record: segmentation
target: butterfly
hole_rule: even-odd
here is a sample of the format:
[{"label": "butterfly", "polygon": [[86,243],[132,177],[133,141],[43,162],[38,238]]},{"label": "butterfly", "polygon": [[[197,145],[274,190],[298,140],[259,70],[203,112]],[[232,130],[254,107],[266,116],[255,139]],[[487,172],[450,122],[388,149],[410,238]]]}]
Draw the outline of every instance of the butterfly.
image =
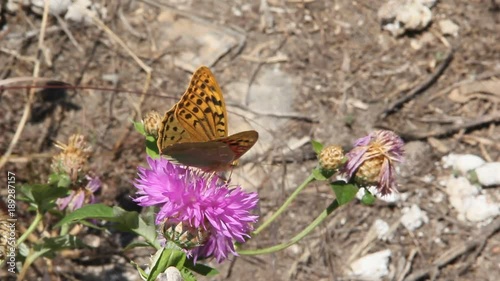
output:
[{"label": "butterfly", "polygon": [[188,88],[179,101],[169,110],[165,114],[162,120],[158,125],[158,131],[157,145],[160,153],[172,162],[201,169],[206,172],[224,171],[235,164],[237,160],[251,148],[258,141],[258,133],[253,130],[245,131],[228,136],[227,113],[221,90],[212,72],[207,67],[203,66],[195,71],[192,77]]}]

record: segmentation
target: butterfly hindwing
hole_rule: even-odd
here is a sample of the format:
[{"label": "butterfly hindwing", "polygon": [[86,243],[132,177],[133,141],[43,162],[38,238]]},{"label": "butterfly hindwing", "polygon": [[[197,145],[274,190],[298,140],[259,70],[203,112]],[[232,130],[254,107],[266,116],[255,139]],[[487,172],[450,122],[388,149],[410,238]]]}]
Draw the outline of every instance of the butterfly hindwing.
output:
[{"label": "butterfly hindwing", "polygon": [[210,141],[208,142],[197,142],[181,143],[175,144],[166,148],[165,151],[166,158],[175,163],[198,168],[208,172],[222,170],[234,159],[234,153],[224,142]]},{"label": "butterfly hindwing", "polygon": [[204,142],[191,142],[179,143],[168,146],[163,152],[170,161],[184,165],[199,168],[207,172],[219,171],[226,170],[233,162],[237,160],[255,144],[258,138],[258,133],[252,130],[242,132],[226,137]]},{"label": "butterfly hindwing", "polygon": [[258,138],[258,134],[255,130],[250,130],[234,134],[230,136],[216,140],[217,141],[222,142],[229,146],[229,147],[234,154],[232,161],[236,161],[244,154],[257,142]]}]

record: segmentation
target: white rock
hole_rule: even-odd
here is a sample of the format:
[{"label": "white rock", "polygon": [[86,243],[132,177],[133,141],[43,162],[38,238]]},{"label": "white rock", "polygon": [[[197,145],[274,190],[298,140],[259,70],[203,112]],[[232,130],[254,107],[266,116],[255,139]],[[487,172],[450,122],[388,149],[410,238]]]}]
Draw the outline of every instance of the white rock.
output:
[{"label": "white rock", "polygon": [[419,31],[427,27],[431,21],[432,17],[432,13],[429,7],[424,4],[423,1],[415,0],[407,0],[403,1],[399,0],[390,0],[383,4],[378,11],[378,17],[383,29],[390,31],[393,36],[399,36],[403,34],[407,31]]},{"label": "white rock", "polygon": [[446,191],[448,194],[450,203],[454,209],[458,212],[458,219],[463,220],[467,220],[473,222],[478,222],[490,219],[500,214],[500,204],[494,202],[488,194],[481,191],[479,187],[473,185],[464,177],[456,177],[450,176],[446,186]]},{"label": "white rock", "polygon": [[486,163],[483,165],[475,169],[475,173],[478,181],[482,186],[485,186],[500,185],[500,162],[489,162],[491,163]]},{"label": "white rock", "polygon": [[244,14],[242,12],[238,7],[234,6],[231,9],[231,10],[234,16],[240,17]]},{"label": "white rock", "polygon": [[436,4],[437,0],[415,0],[418,2],[430,8],[431,8]]},{"label": "white rock", "polygon": [[183,281],[183,279],[180,272],[176,267],[171,266],[167,268],[165,272],[160,274],[157,278],[156,280],[159,281]]},{"label": "white rock", "polygon": [[456,170],[464,174],[471,170],[475,169],[483,165],[485,162],[481,157],[471,154],[456,154],[450,153],[452,154],[447,155],[442,158],[443,166],[445,168],[451,167]]},{"label": "white rock", "polygon": [[92,24],[92,15],[95,16],[105,18],[107,13],[107,9],[98,3],[93,3],[89,0],[76,0],[68,7],[68,11],[65,15],[65,19],[85,24]]},{"label": "white rock", "polygon": [[475,186],[470,183],[465,177],[456,177],[450,176],[446,184],[446,191],[449,197],[450,204],[459,212],[465,208],[464,203],[465,205],[464,199],[468,197],[474,197],[479,193],[479,189]]},{"label": "white rock", "polygon": [[434,192],[432,198],[431,196],[431,201],[435,203],[440,203],[444,201],[445,197],[444,193],[442,192]]},{"label": "white rock", "polygon": [[368,191],[377,198],[388,203],[393,203],[397,202],[401,200],[400,194],[395,192],[382,196],[379,191],[378,192],[377,186],[369,186],[361,188],[357,192],[356,196],[360,201],[366,193]]},{"label": "white rock", "polygon": [[400,222],[409,230],[412,231],[422,226],[423,224],[428,222],[429,220],[425,211],[422,211],[418,206],[414,204],[410,208],[406,207],[402,210],[403,214],[404,215],[400,218]]},{"label": "white rock", "polygon": [[439,28],[440,26],[441,32],[445,35],[450,35],[456,37],[458,36],[459,26],[457,25],[452,21],[448,19],[446,19],[438,22]]},{"label": "white rock", "polygon": [[377,233],[377,238],[380,240],[386,240],[389,233],[390,228],[389,224],[385,221],[381,219],[376,219],[373,224],[371,228]]},{"label": "white rock", "polygon": [[485,194],[474,197],[465,199],[465,205],[466,207],[464,215],[466,220],[473,222],[478,222],[487,220],[495,217],[500,214],[500,204],[498,203],[491,202],[487,196]]},{"label": "white rock", "polygon": [[375,253],[369,254],[354,261],[350,265],[351,270],[350,275],[356,279],[371,280],[379,280],[385,276],[389,274],[388,264],[389,266],[389,260],[391,256],[391,250],[387,249]]},{"label": "white rock", "polygon": [[454,176],[449,176],[448,180],[446,182],[445,186],[447,194],[452,197],[457,196],[472,196],[476,195],[480,192],[479,191],[478,187],[475,186],[470,183],[465,177],[461,176],[456,177]]}]

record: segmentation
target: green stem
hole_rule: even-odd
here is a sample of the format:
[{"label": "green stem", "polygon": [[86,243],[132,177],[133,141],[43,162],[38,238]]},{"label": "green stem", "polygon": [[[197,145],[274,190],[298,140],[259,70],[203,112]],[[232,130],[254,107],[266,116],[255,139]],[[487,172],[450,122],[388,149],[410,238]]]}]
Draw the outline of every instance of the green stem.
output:
[{"label": "green stem", "polygon": [[33,232],[41,221],[43,217],[42,214],[41,214],[37,211],[35,218],[25,233],[23,233],[21,237],[17,240],[17,242],[16,246],[18,246],[26,240],[29,235]]},{"label": "green stem", "polygon": [[273,246],[267,248],[251,250],[237,250],[238,254],[243,255],[252,255],[267,254],[279,251],[284,249],[294,244],[303,238],[307,235],[317,226],[330,214],[339,207],[337,200],[334,200],[314,221],[303,230],[294,237],[285,243]]},{"label": "green stem", "polygon": [[289,197],[283,204],[268,220],[263,223],[252,233],[252,237],[257,235],[261,232],[267,227],[282,213],[283,213],[290,204],[297,196],[307,185],[315,180],[314,176],[311,174],[301,185],[297,187],[297,188]]}]

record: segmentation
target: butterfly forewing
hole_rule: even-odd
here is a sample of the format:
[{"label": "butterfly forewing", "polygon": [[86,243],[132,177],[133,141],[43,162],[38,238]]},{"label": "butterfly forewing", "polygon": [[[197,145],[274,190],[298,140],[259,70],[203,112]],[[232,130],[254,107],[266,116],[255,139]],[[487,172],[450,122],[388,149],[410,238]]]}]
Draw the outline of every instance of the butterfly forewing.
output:
[{"label": "butterfly forewing", "polygon": [[206,141],[227,136],[227,115],[224,100],[219,86],[210,70],[206,67],[200,67],[194,73],[187,91],[185,93],[178,104],[175,112],[176,116],[180,123],[188,132],[193,141]]},{"label": "butterfly forewing", "polygon": [[188,133],[180,124],[175,116],[176,104],[170,110],[166,112],[159,126],[157,144],[160,153],[167,147],[175,143],[189,142],[193,141]]},{"label": "butterfly forewing", "polygon": [[159,127],[158,139],[157,143],[161,154],[173,162],[184,165],[199,168],[207,172],[222,171],[226,170],[255,144],[259,134],[255,131],[247,131],[228,136],[227,123],[227,114],[221,90],[211,71],[206,67],[200,67],[194,73],[189,86],[179,102],[166,113]]}]

